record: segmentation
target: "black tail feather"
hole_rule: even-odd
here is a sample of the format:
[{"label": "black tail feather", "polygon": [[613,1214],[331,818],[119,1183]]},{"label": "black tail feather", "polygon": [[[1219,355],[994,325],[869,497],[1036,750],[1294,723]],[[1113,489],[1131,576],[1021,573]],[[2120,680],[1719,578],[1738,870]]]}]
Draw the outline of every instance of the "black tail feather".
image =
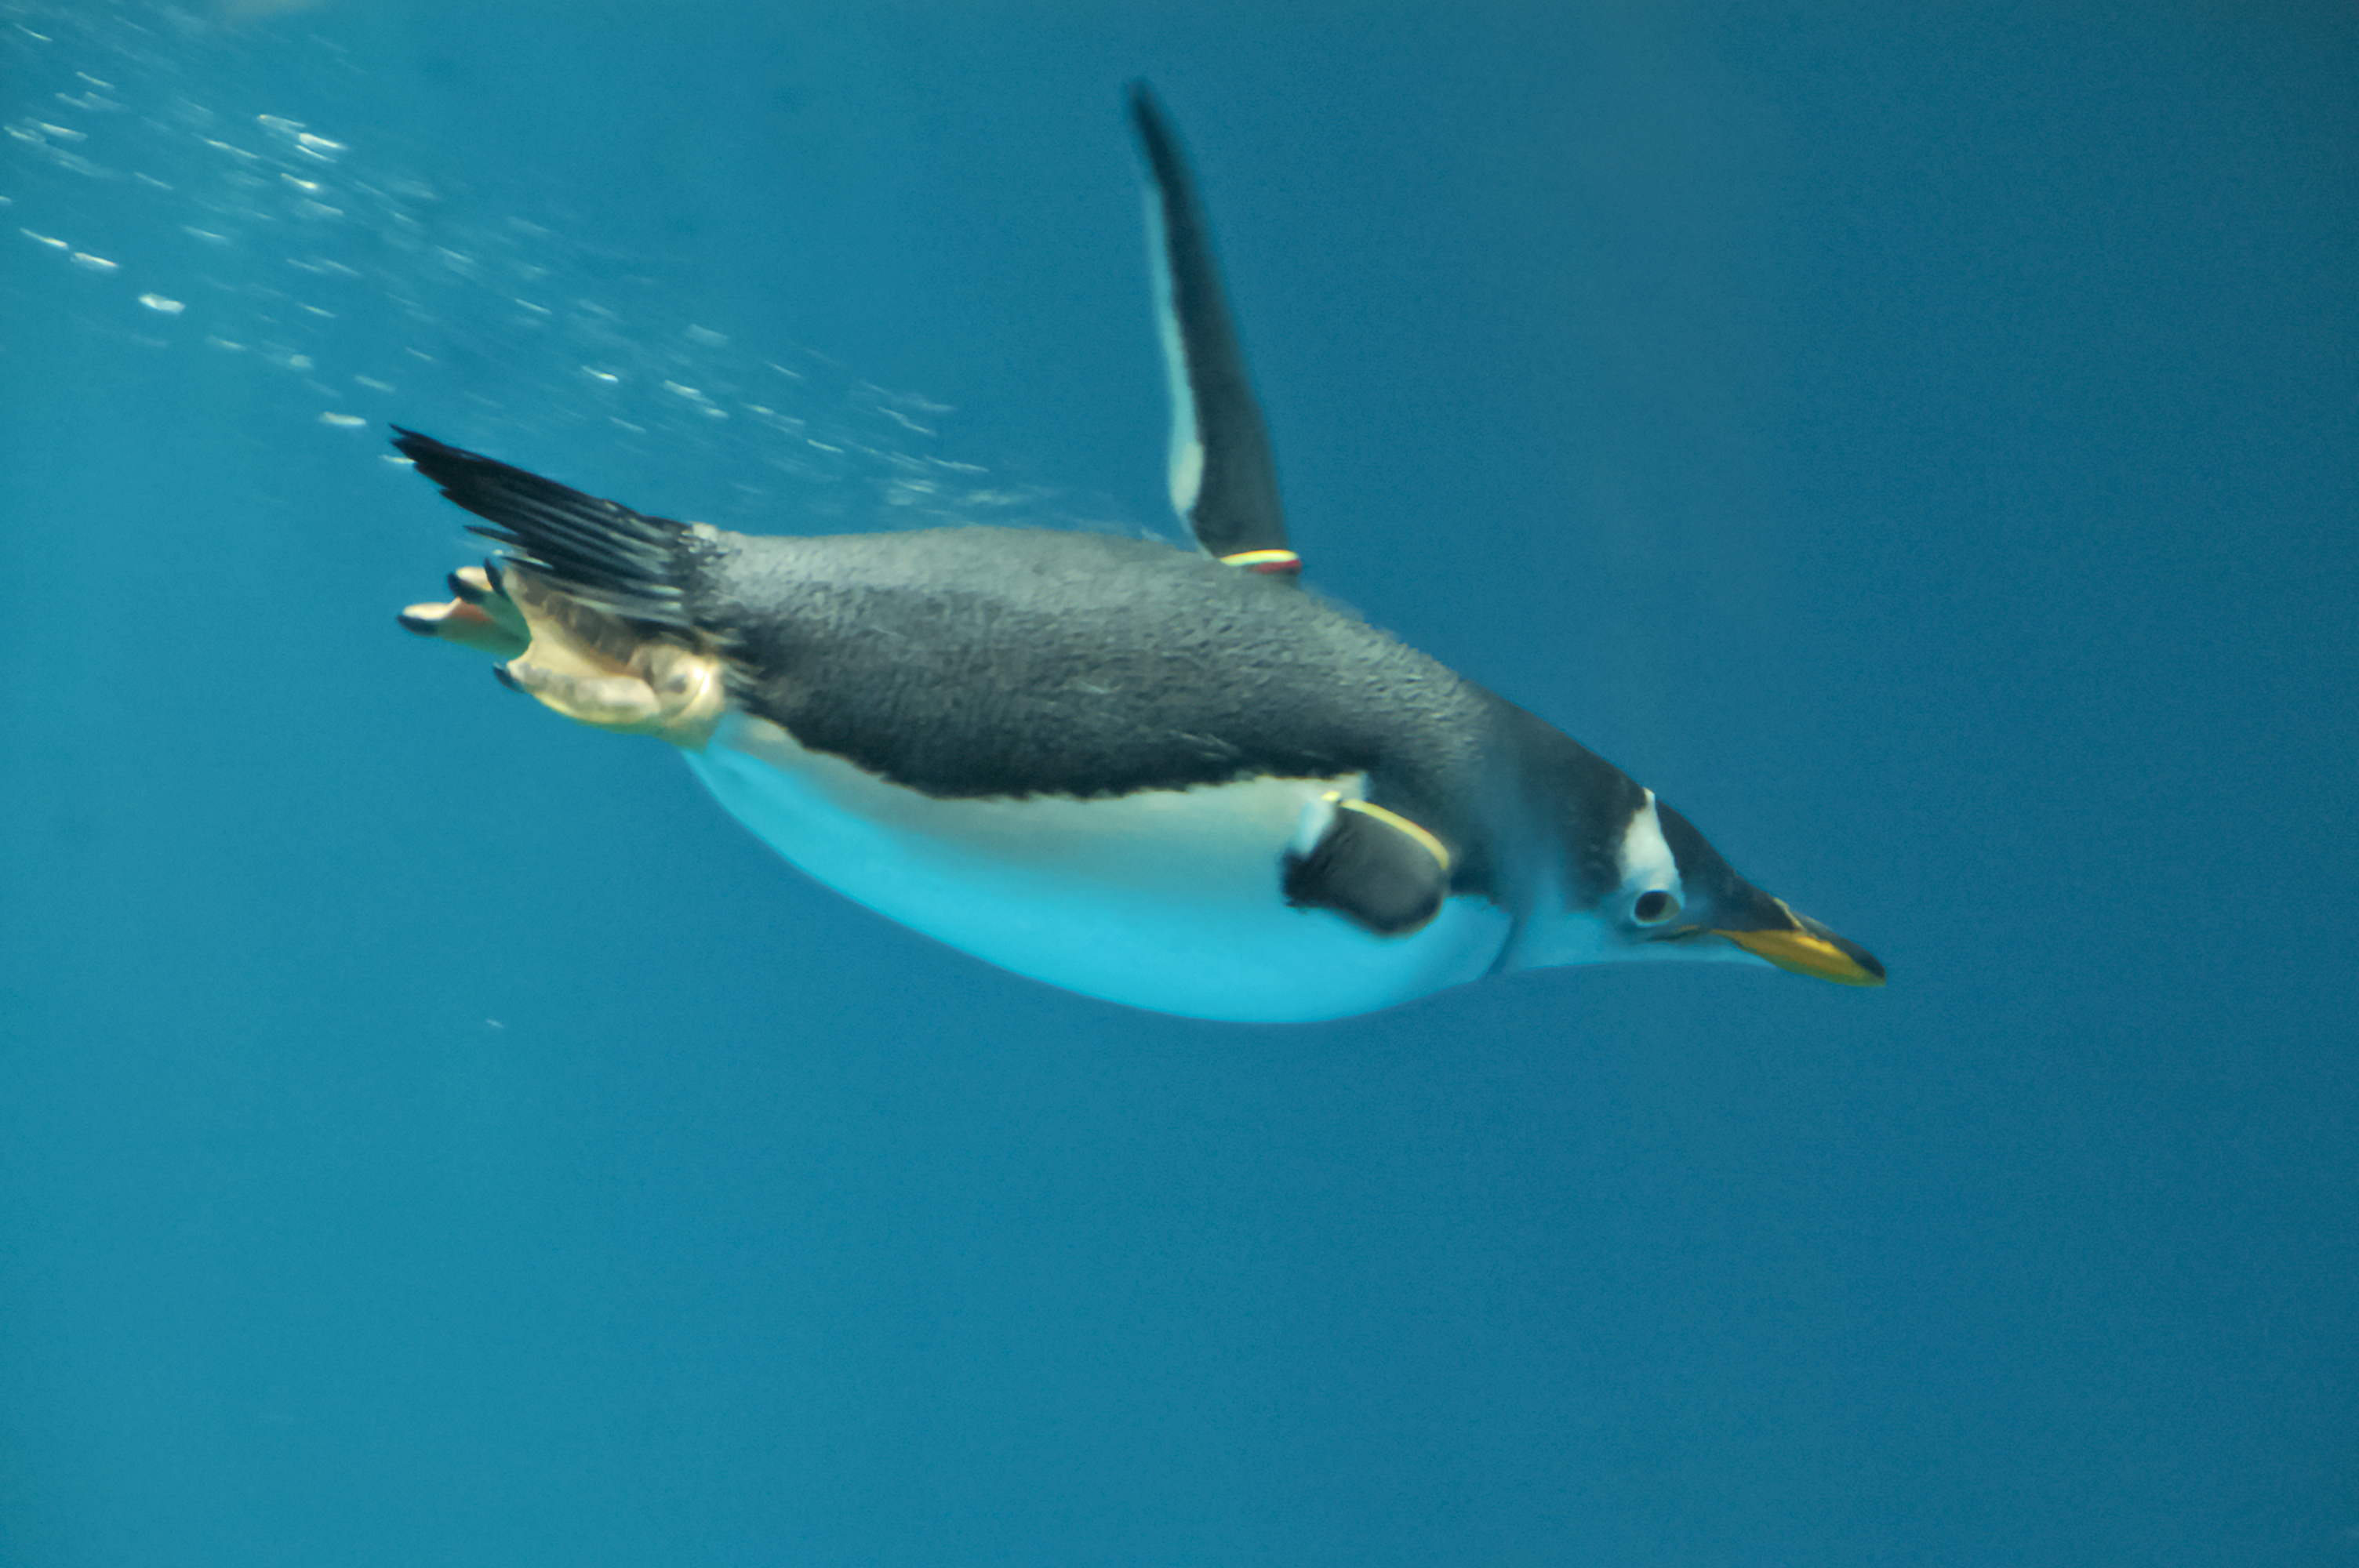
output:
[{"label": "black tail feather", "polygon": [[471,530],[501,545],[510,558],[554,582],[578,600],[633,619],[688,630],[692,627],[680,584],[686,524],[645,514],[397,426],[393,444],[452,502],[494,526],[473,525]]}]

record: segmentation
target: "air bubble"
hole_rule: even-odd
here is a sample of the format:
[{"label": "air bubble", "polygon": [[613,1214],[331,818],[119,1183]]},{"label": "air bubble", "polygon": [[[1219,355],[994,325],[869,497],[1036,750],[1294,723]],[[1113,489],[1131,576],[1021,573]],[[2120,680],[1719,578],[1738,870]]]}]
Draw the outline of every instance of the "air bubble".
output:
[{"label": "air bubble", "polygon": [[[397,415],[397,397],[451,395],[447,377],[463,375],[468,397],[506,426],[590,418],[618,438],[690,438],[710,469],[777,470],[818,514],[853,526],[864,514],[893,527],[992,505],[984,467],[939,460],[929,451],[943,406],[863,383],[838,362],[799,346],[769,342],[770,360],[722,328],[669,312],[662,278],[642,260],[625,263],[530,208],[531,197],[506,189],[446,190],[282,114],[256,114],[251,99],[201,103],[136,73],[75,71],[60,58],[55,81],[0,101],[0,175],[67,171],[115,181],[115,194],[76,192],[77,202],[116,202],[113,212],[56,206],[51,184],[0,181],[0,204],[31,241],[114,284],[133,273],[135,308],[195,321],[134,339],[150,344],[201,343],[293,373],[289,415],[314,428],[350,429],[364,420],[338,405],[364,393],[364,407]],[[239,47],[289,56],[255,80],[299,80],[320,45],[252,34]],[[60,229],[131,255],[128,263],[82,249]],[[34,38],[0,6],[0,38]],[[173,0],[191,10],[230,0]],[[106,219],[147,220],[137,232]],[[1024,492],[1036,512],[1050,492]]]}]

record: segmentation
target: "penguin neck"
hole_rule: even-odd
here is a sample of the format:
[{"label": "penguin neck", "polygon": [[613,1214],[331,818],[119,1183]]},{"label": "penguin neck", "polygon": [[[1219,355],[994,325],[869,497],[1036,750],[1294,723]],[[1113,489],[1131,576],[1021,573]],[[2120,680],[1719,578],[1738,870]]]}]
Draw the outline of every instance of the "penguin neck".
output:
[{"label": "penguin neck", "polygon": [[1649,793],[1622,771],[1534,714],[1503,702],[1506,747],[1515,762],[1510,770],[1515,794],[1510,815],[1518,843],[1502,860],[1520,867],[1515,887],[1502,889],[1518,914],[1515,933],[1496,965],[1499,972],[1613,960],[1639,956],[1622,936],[1617,921],[1602,906],[1625,879],[1622,843],[1629,823],[1648,806]]}]

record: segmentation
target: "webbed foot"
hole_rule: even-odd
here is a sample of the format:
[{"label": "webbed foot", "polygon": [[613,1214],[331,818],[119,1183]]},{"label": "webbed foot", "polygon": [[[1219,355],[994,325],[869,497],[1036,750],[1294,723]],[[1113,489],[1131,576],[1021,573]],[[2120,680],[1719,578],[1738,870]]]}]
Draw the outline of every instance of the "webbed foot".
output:
[{"label": "webbed foot", "polygon": [[454,596],[449,602],[408,605],[398,615],[399,625],[413,633],[450,642],[506,660],[522,654],[532,640],[523,614],[494,583],[484,567],[468,567],[451,573],[448,583]]},{"label": "webbed foot", "polygon": [[494,671],[505,684],[577,722],[619,733],[652,735],[690,750],[701,750],[727,707],[721,657],[571,597],[511,562],[492,568],[464,568],[451,575],[451,601],[408,606],[397,618],[406,630],[489,654],[502,662]]}]

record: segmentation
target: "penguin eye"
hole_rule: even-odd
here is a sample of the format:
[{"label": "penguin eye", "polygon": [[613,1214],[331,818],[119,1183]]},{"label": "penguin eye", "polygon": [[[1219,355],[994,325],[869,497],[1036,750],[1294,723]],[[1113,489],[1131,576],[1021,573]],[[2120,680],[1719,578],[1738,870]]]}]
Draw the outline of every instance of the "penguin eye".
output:
[{"label": "penguin eye", "polygon": [[1668,892],[1657,889],[1648,891],[1639,895],[1633,905],[1633,917],[1638,924],[1646,925],[1660,925],[1679,914],[1680,906],[1677,898]]}]

